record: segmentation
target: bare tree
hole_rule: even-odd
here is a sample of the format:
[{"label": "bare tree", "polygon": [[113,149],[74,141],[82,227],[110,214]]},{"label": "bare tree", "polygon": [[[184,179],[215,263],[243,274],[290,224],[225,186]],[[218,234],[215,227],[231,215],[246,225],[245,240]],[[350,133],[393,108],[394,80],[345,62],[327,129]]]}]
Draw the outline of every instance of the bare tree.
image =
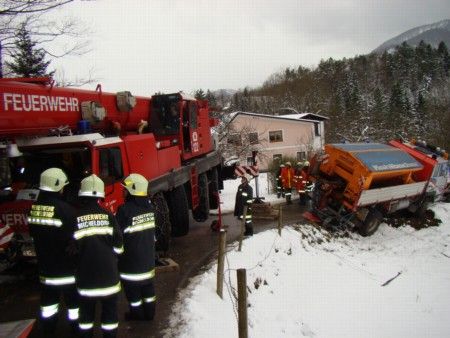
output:
[{"label": "bare tree", "polygon": [[[220,117],[221,123],[216,127],[215,132],[217,133],[219,141],[218,146],[219,151],[221,152],[226,160],[233,160],[240,161],[250,155],[252,151],[260,150],[263,142],[268,141],[260,136],[262,133],[258,133],[256,129],[251,125],[244,125],[240,127],[236,127],[232,122],[233,114],[222,113]],[[260,152],[257,156],[264,156]]]},{"label": "bare tree", "polygon": [[[73,19],[65,19],[61,21],[50,17],[48,13],[55,9],[73,2],[74,0],[2,0],[0,7],[0,77],[4,77],[3,69],[4,60],[8,58],[15,49],[15,38],[20,27],[25,24],[34,41],[44,50],[46,54],[54,58],[59,58],[68,55],[81,55],[89,52],[89,41],[84,38],[89,31],[78,22]],[[50,47],[61,37],[69,38],[65,44],[60,46],[59,50]]]},{"label": "bare tree", "polygon": [[73,79],[71,79],[67,78],[64,70],[57,70],[55,73],[54,77],[56,84],[56,86],[61,87],[79,87],[87,84],[91,84],[100,80],[92,75],[95,73],[93,68],[89,69],[88,74],[86,77],[77,77]]}]

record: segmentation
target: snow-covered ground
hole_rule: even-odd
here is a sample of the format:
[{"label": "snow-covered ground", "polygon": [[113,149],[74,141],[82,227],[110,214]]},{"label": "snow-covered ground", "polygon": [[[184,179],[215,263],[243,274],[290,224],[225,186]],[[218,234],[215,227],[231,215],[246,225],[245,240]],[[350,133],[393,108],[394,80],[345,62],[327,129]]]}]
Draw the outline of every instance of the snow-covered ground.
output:
[{"label": "snow-covered ground", "polygon": [[[408,226],[396,228],[383,224],[373,236],[365,238],[353,233],[350,237],[334,237],[310,225],[300,224],[284,228],[281,238],[275,230],[264,231],[244,241],[242,252],[238,252],[235,245],[229,246],[226,261],[226,274],[223,299],[218,297],[215,290],[217,265],[214,261],[203,274],[192,279],[189,287],[179,294],[180,301],[175,307],[165,337],[227,338],[238,337],[236,290],[236,269],[243,268],[247,269],[249,337],[407,337],[450,337],[450,203],[440,203],[431,208],[442,222],[440,226],[426,228],[418,231]],[[227,183],[222,196],[225,208],[233,203],[238,182]]]},{"label": "snow-covered ground", "polygon": [[[222,190],[220,194],[221,204],[221,209],[222,213],[228,213],[233,212],[234,208],[235,198],[238,187],[241,183],[241,179],[239,178],[232,180],[226,180],[224,183],[224,190]],[[278,199],[276,195],[272,191],[272,184],[270,181],[267,173],[261,173],[258,177],[258,183],[259,197],[264,197],[264,201],[273,204],[278,202],[279,203],[284,201],[284,199]],[[253,189],[254,198],[256,196],[256,179],[253,179],[249,182]],[[212,210],[210,214],[217,214],[217,210]]]}]

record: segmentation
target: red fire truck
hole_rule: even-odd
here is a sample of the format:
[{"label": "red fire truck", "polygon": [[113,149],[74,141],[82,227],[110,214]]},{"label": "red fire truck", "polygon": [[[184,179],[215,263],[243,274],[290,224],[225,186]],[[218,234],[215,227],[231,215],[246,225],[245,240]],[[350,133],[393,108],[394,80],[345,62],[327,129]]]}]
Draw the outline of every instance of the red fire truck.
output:
[{"label": "red fire truck", "polygon": [[49,78],[32,79],[0,79],[0,139],[1,193],[0,216],[4,224],[15,230],[16,236],[27,242],[27,232],[26,215],[31,204],[39,194],[38,186],[40,173],[49,167],[59,167],[67,173],[70,183],[65,190],[66,199],[75,203],[80,181],[89,174],[96,173],[105,183],[105,198],[102,202],[103,206],[114,212],[123,201],[123,191],[122,180],[130,173],[140,173],[149,180],[149,192],[156,207],[157,238],[158,248],[164,251],[168,249],[170,236],[185,236],[189,230],[189,208],[195,221],[205,221],[208,217],[210,208],[218,208],[217,193],[223,178],[221,155],[216,151],[210,128],[217,122],[209,115],[208,101],[198,100],[182,93],[155,95],[151,97],[135,97],[129,92],[105,93],[99,84],[94,91],[59,87]]}]

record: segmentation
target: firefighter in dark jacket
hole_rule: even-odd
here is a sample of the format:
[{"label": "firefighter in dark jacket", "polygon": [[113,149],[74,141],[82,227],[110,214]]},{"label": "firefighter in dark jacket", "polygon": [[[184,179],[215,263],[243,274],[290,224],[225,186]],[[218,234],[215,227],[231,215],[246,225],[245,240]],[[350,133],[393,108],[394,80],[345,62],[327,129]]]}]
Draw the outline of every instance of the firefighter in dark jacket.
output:
[{"label": "firefighter in dark jacket", "polygon": [[79,193],[80,208],[77,214],[75,230],[73,235],[77,243],[78,251],[78,258],[76,274],[76,284],[80,298],[80,312],[79,325],[80,333],[85,337],[92,337],[94,323],[96,302],[101,302],[101,326],[104,337],[116,337],[118,326],[117,301],[121,289],[116,254],[123,252],[122,238],[114,215],[100,206],[97,201],[104,196],[104,182],[95,175],[90,175],[81,181]]},{"label": "firefighter in dark jacket", "polygon": [[43,329],[47,333],[53,333],[56,327],[61,293],[68,310],[68,318],[73,328],[76,329],[78,317],[78,297],[75,286],[75,265],[74,256],[70,254],[69,246],[72,240],[72,231],[75,221],[75,210],[62,199],[63,188],[69,183],[66,175],[60,168],[51,168],[44,171],[40,176],[39,195],[36,202],[32,205],[28,220],[30,234],[33,238],[38,264],[39,275],[41,286],[40,313]]},{"label": "firefighter in dark jacket", "polygon": [[285,166],[284,164],[280,164],[280,165],[277,171],[276,176],[277,195],[278,198],[283,197],[284,199],[284,191],[282,183],[282,178],[281,173],[283,169]]},{"label": "firefighter in dark jacket", "polygon": [[121,231],[123,235],[124,245],[124,252],[119,258],[119,267],[120,275],[125,292],[130,308],[129,319],[134,320],[152,320],[155,313],[155,291],[154,287],[155,265],[155,222],[154,209],[147,196],[148,182],[146,178],[138,174],[131,174],[124,181],[124,185],[126,189],[125,203],[119,207],[116,217]]},{"label": "firefighter in dark jacket", "polygon": [[234,216],[238,217],[239,219],[243,219],[244,215],[244,207],[247,206],[247,211],[245,217],[245,236],[253,236],[252,213],[252,208],[251,208],[253,200],[253,190],[249,183],[252,178],[251,174],[245,174],[242,178],[241,183],[238,188],[235,201]]}]

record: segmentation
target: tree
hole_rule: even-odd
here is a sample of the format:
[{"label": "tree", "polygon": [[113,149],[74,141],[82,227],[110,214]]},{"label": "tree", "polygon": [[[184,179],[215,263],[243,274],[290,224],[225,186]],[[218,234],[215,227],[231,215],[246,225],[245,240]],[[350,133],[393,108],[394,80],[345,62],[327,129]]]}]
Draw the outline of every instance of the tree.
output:
[{"label": "tree", "polygon": [[199,100],[205,100],[206,98],[205,92],[201,89],[199,89],[194,92],[194,97]]},{"label": "tree", "polygon": [[208,102],[210,107],[216,107],[217,105],[217,100],[214,94],[208,89],[206,93],[205,98]]},{"label": "tree", "polygon": [[[57,58],[69,55],[81,55],[89,52],[89,43],[84,37],[88,32],[79,22],[72,19],[54,20],[45,15],[56,8],[66,5],[75,0],[29,0],[25,1],[17,0],[2,0],[0,8],[0,78],[11,75],[3,73],[3,67],[5,63],[15,51],[16,47],[16,39],[23,24],[25,24],[31,38],[39,45],[46,54],[52,57]],[[70,37],[70,42],[56,48],[55,43],[61,37]]]},{"label": "tree", "polygon": [[45,61],[46,54],[44,50],[37,47],[37,43],[31,39],[30,35],[25,24],[22,25],[18,32],[16,43],[17,49],[12,56],[12,62],[6,62],[6,64],[16,77],[37,77],[52,76],[55,71],[47,72],[50,61]]}]

